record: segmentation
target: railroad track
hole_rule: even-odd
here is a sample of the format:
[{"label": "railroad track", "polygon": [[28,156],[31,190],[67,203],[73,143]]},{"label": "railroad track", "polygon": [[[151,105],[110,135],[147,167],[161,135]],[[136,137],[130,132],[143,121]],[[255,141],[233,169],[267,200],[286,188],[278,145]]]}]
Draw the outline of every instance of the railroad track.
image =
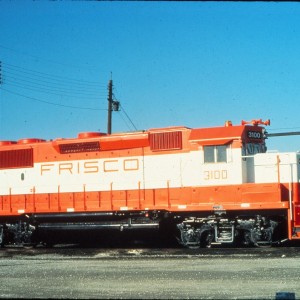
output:
[{"label": "railroad track", "polygon": [[34,248],[30,247],[26,248],[22,247],[11,246],[0,249],[0,258],[24,258],[28,257],[37,259],[49,257],[54,258],[77,259],[75,258],[86,259],[117,258],[146,258],[150,257],[161,258],[185,258],[189,257],[194,258],[209,257],[214,258],[221,257],[241,258],[245,257],[262,258],[266,258],[291,257],[300,258],[300,246],[290,245],[278,247],[242,248],[226,248],[217,246],[207,249],[189,249],[178,247],[157,247],[157,245],[125,245],[122,247],[113,247],[97,245],[88,245],[84,246],[76,244],[62,244],[47,248],[40,246]]}]

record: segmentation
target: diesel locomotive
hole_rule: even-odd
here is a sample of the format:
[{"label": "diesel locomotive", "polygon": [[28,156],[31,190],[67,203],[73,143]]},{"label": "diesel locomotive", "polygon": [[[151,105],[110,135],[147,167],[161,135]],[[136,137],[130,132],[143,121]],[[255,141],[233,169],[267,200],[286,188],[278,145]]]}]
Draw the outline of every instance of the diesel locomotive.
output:
[{"label": "diesel locomotive", "polygon": [[63,232],[67,235],[73,231],[77,232],[115,230],[119,231],[136,230],[158,230],[164,232],[165,236],[174,235],[183,246],[192,248],[209,247],[214,244],[261,246],[275,244],[285,240],[300,240],[300,152],[267,152],[265,127],[270,123],[259,119],[234,125],[229,120],[222,126],[206,128],[168,127],[132,132],[107,134],[99,132],[82,132],[75,138],[59,138],[51,140],[36,138],[24,138],[17,141],[0,141],[0,245],[35,245],[44,243],[48,233]]}]

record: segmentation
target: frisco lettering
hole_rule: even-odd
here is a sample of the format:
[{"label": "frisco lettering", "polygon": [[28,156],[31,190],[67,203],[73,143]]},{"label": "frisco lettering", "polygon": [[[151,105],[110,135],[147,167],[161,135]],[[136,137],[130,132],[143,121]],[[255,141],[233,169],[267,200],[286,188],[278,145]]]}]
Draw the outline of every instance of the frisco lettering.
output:
[{"label": "frisco lettering", "polygon": [[41,164],[40,169],[40,173],[42,176],[46,174],[53,174],[53,172],[59,175],[66,174],[82,174],[105,172],[131,171],[139,170],[139,163],[138,159],[126,159],[122,160],[107,160],[101,161],[97,160],[93,161],[85,161],[69,162],[53,163],[49,163]]}]

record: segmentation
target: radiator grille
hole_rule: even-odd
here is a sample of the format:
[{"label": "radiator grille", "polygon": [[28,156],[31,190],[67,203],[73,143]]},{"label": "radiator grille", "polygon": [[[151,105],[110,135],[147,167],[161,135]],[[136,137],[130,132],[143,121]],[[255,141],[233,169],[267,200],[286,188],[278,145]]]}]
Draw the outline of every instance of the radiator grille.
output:
[{"label": "radiator grille", "polygon": [[84,142],[82,143],[78,143],[64,144],[60,144],[59,147],[60,153],[64,154],[71,153],[90,152],[96,151],[100,151],[100,147],[99,142]]},{"label": "radiator grille", "polygon": [[182,132],[180,131],[174,131],[170,132],[150,133],[150,149],[154,151],[157,150],[171,150],[182,149]]},{"label": "radiator grille", "polygon": [[33,149],[20,149],[18,150],[17,150],[0,151],[0,167],[1,169],[10,168],[33,167]]}]

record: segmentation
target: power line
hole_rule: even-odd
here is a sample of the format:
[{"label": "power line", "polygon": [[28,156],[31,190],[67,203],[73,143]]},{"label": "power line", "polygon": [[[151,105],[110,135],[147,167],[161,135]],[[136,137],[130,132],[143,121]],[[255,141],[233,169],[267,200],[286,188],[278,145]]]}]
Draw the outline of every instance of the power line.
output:
[{"label": "power line", "polygon": [[69,87],[69,88],[65,87],[61,87],[53,85],[49,85],[37,82],[32,82],[34,81],[19,78],[12,76],[7,76],[6,74],[4,81],[7,84],[12,85],[14,84],[24,88],[28,87],[32,89],[30,90],[47,91],[45,92],[51,91],[74,95],[73,94],[77,93],[75,94],[80,94],[90,96],[94,96],[98,95],[101,90],[97,91],[87,90]]},{"label": "power line", "polygon": [[137,130],[138,130],[134,124],[131,119],[128,115],[124,109],[123,105],[122,107],[121,104],[119,104],[122,109],[121,108],[122,113],[123,111],[125,115],[136,131]]},{"label": "power line", "polygon": [[[90,100],[103,99],[103,96],[99,96],[93,95],[91,96],[87,94],[77,93],[76,94],[76,95],[68,93],[69,92],[59,91],[55,92],[55,89],[53,92],[53,89],[48,89],[36,87],[33,88],[29,85],[24,86],[20,84],[16,83],[9,82],[9,86],[17,87],[22,89],[31,91],[44,93],[53,95],[66,97],[73,98],[83,98],[83,96],[88,98]],[[81,94],[79,97],[78,94]]]},{"label": "power line", "polygon": [[71,80],[68,77],[64,83],[61,78],[66,79],[60,76],[55,76],[40,72],[30,70],[25,72],[22,70],[29,70],[27,69],[4,63],[5,72],[1,72],[2,83],[9,86],[1,90],[32,100],[48,104],[53,105],[78,109],[104,110],[95,108],[82,107],[56,103],[49,101],[42,100],[39,98],[26,95],[20,92],[13,91],[8,87],[14,87],[20,89],[55,95],[72,98],[81,98],[83,97],[91,99],[100,99],[104,97],[101,94],[101,87],[93,85],[96,83],[94,82],[87,89],[85,82],[91,83],[87,81],[82,82],[78,80]]},{"label": "power line", "polygon": [[24,84],[24,86],[30,84],[32,89],[34,86],[38,86],[40,88],[49,88],[61,91],[71,90],[70,91],[83,94],[90,94],[94,95],[104,91],[104,88],[99,85],[98,86],[92,85],[94,86],[89,86],[84,83],[70,82],[65,82],[60,79],[52,78],[45,80],[45,77],[41,77],[35,74],[26,75],[22,72],[17,71],[13,70],[8,70],[6,69],[3,76],[6,82],[18,82]]},{"label": "power line", "polygon": [[[30,57],[35,60],[39,60],[51,63],[52,64],[64,66],[66,66],[70,68],[77,68],[78,70],[79,65],[74,65],[68,64],[47,59],[34,55],[21,51],[11,48],[6,46],[0,45],[0,48],[11,51],[10,52],[10,54],[14,53],[14,52],[18,54],[19,55]],[[96,69],[89,67],[85,65],[80,65],[80,68],[84,68],[88,70],[91,70],[96,71]]]},{"label": "power line", "polygon": [[[6,63],[4,63],[7,69],[17,72],[22,72],[22,75],[25,74],[41,78],[46,78],[50,80],[57,81],[61,82],[62,78],[65,82],[67,82],[75,84],[84,84],[85,86],[89,85],[95,87],[99,87],[99,83],[98,82],[90,81],[79,79],[71,78],[63,76],[55,75],[42,72],[29,69],[21,67]],[[101,86],[104,87],[104,85]]]},{"label": "power line", "polygon": [[64,89],[64,90],[68,89],[73,91],[75,90],[93,93],[98,92],[102,90],[103,91],[104,89],[100,87],[91,87],[83,85],[81,86],[77,84],[71,84],[64,82],[60,81],[54,82],[28,76],[21,74],[6,71],[5,74],[5,79],[13,79],[14,81],[18,81],[31,84],[36,85],[43,87],[53,87],[57,89]]},{"label": "power line", "polygon": [[118,114],[118,117],[119,115],[129,130],[132,131],[133,130],[129,123],[128,122],[127,118],[124,118],[126,117],[122,114],[122,110],[120,110]]},{"label": "power line", "polygon": [[[96,82],[85,81],[85,80],[72,79],[61,76],[53,75],[29,69],[6,63],[5,62],[6,71],[4,76],[5,80],[4,82],[10,86],[21,89],[50,94],[60,96],[81,98],[83,97],[77,95],[82,95],[91,99],[100,99],[102,98],[98,93],[105,89]],[[39,98],[26,95],[2,87],[2,90],[14,95],[22,97],[29,100],[51,105],[68,108],[100,111],[104,111],[108,109],[104,109],[69,105],[43,100]],[[126,112],[122,105],[122,110],[120,115],[127,127],[129,128],[128,123],[125,119],[124,115],[135,130],[137,129],[133,122]],[[121,104],[115,100],[115,96],[112,94],[113,98],[111,102],[118,105],[112,109],[115,111],[119,111],[119,105],[121,108]],[[0,65],[0,79],[3,84],[3,71],[1,74],[1,63]]]},{"label": "power line", "polygon": [[33,97],[28,96],[14,92],[13,92],[2,87],[1,90],[8,92],[8,93],[16,95],[27,99],[42,103],[56,106],[69,108],[76,109],[88,110],[101,111],[101,110],[104,111],[108,109],[93,108],[89,107],[84,107],[74,106],[62,104],[52,102],[43,100]]}]

